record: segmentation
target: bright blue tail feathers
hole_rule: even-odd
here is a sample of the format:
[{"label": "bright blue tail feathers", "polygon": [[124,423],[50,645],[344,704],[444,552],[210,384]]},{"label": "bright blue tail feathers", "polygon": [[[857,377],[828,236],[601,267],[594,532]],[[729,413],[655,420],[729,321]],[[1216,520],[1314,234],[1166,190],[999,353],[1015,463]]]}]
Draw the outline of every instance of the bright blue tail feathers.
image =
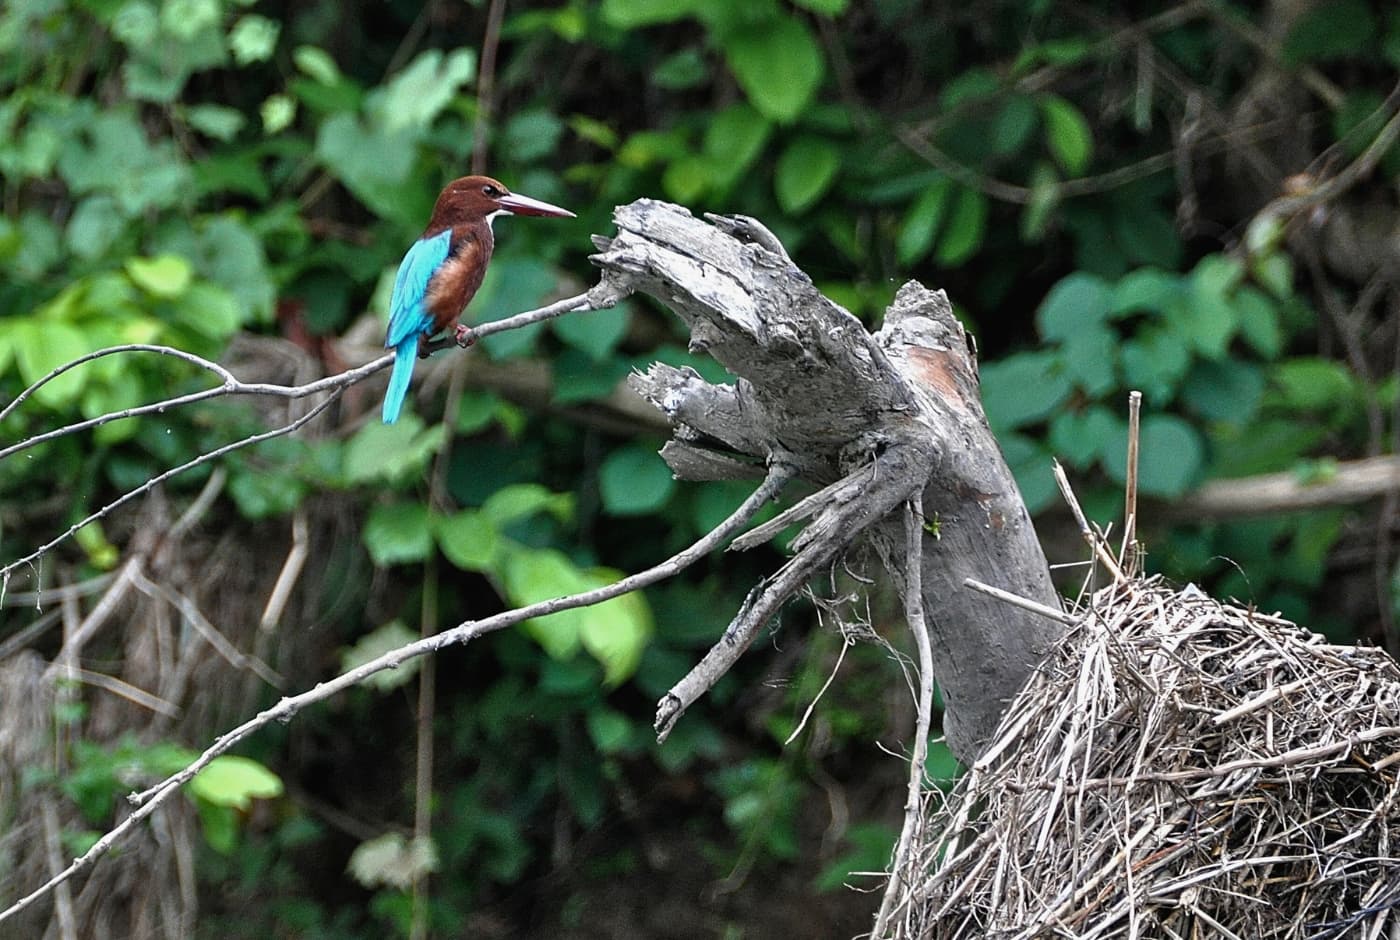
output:
[{"label": "bright blue tail feathers", "polygon": [[407,393],[418,352],[419,341],[416,334],[398,344],[396,348],[395,359],[383,406],[383,421],[387,424],[394,423],[398,418]]}]

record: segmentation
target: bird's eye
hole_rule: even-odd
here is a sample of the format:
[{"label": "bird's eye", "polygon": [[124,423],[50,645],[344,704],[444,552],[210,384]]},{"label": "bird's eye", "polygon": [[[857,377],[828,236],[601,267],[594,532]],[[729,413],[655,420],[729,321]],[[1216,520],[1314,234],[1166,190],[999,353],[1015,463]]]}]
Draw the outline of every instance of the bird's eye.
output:
[{"label": "bird's eye", "polygon": [[491,198],[498,198],[503,195],[502,191],[494,185],[486,184],[481,191],[487,196]]}]

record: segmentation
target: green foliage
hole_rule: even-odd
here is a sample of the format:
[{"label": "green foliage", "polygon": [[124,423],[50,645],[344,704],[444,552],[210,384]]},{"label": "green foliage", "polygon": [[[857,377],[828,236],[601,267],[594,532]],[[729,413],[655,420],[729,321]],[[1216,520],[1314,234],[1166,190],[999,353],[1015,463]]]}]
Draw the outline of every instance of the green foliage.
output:
[{"label": "green foliage", "polygon": [[[1312,220],[1230,215],[1275,191],[1218,199],[1239,180],[1184,138],[1183,96],[1233,115],[1256,73],[1319,67],[1342,94],[1309,124],[1308,147],[1351,160],[1374,140],[1387,115],[1371,78],[1400,64],[1400,15],[1351,1],[1308,8],[1267,53],[1242,46],[1226,21],[1186,15],[1131,42],[1039,3],[932,19],[916,4],[805,0],[609,0],[508,6],[488,103],[480,98],[484,7],[469,4],[414,30],[409,9],[389,5],[369,25],[322,1],[282,12],[232,0],[43,1],[0,8],[0,401],[76,358],[118,343],[161,343],[220,360],[240,333],[284,335],[308,350],[384,310],[401,250],[420,232],[438,186],[472,164],[479,116],[489,171],[515,188],[578,210],[578,223],[500,220],[496,260],[467,320],[497,320],[590,282],[588,232],[607,233],[610,207],[646,195],[764,220],[826,292],[871,324],[905,278],[946,287],[982,346],[986,411],[1033,511],[1055,503],[1050,458],[1064,461],[1089,507],[1117,513],[1125,470],[1126,391],[1145,393],[1140,484],[1146,501],[1172,502],[1207,480],[1289,469],[1315,484],[1375,445],[1370,424],[1397,396],[1395,379],[1370,381],[1340,359],[1315,312],[1315,274],[1295,261],[1290,236]],[[409,414],[386,428],[360,399],[306,440],[269,442],[229,456],[221,528],[285,526],[289,514],[329,499],[351,533],[319,567],[346,565],[343,602],[326,598],[322,662],[352,666],[414,637],[431,577],[443,625],[610,583],[676,550],[722,519],[748,491],[738,484],[678,485],[650,442],[591,419],[629,371],[658,358],[724,380],[713,361],[685,352],[682,331],[646,301],[487,338],[475,353],[491,360],[449,404],[442,383],[416,383]],[[246,840],[237,785],[197,799],[212,872],[255,887],[273,872],[284,886],[268,916],[300,937],[378,936],[407,922],[406,876],[439,864],[433,913],[440,934],[552,863],[543,832],[600,826],[637,772],[685,773],[724,813],[712,858],[756,865],[806,855],[798,810],[815,791],[797,744],[772,757],[722,683],[657,750],[649,744],[648,706],[708,648],[774,557],[725,558],[723,572],[539,619],[471,648],[472,681],[446,688],[438,742],[445,762],[431,847],[394,837],[362,844],[351,871],[375,897],[349,912],[319,902],[295,862],[334,841],[308,814],[290,808],[272,829]],[[165,468],[268,425],[253,408],[220,403],[110,424],[0,463],[8,507],[0,542],[11,557]],[[1313,620],[1326,620],[1326,558],[1355,519],[1331,512],[1152,532],[1151,560],[1172,574]],[[95,359],[50,381],[3,426],[8,440],[218,383],[216,378],[166,356],[131,354]],[[158,773],[184,752],[80,750],[65,790],[98,828],[133,775]],[[83,529],[61,562],[76,579],[119,564],[129,526],[121,516]],[[841,743],[882,734],[879,693],[840,702],[844,673],[815,711]],[[888,860],[889,829],[859,825],[816,881],[825,888]],[[381,691],[412,679],[409,664],[354,701],[368,732],[393,719]],[[478,386],[502,373],[550,380],[546,396]],[[1201,191],[1184,194],[1161,155],[1176,152]],[[207,479],[207,469],[166,486],[177,503]],[[798,715],[815,694],[805,674],[793,686]],[[1190,231],[1177,222],[1201,195],[1211,197]],[[762,725],[781,740],[797,721],[786,714]],[[934,749],[929,775],[951,776],[947,752]],[[1391,148],[1374,178],[1400,171],[1400,148]],[[383,759],[403,771],[400,728]],[[386,826],[404,822],[401,804],[386,799]],[[87,713],[77,701],[61,717],[78,729]],[[238,922],[236,937],[269,932]]]},{"label": "green foliage", "polygon": [[[77,805],[85,818],[94,825],[111,826],[118,803],[131,793],[186,768],[199,755],[194,751],[164,742],[146,746],[126,738],[113,747],[104,747],[82,740],[74,741],[68,769],[58,783],[62,792]],[[215,758],[192,779],[185,791],[196,805],[207,844],[224,855],[235,849],[240,829],[239,814],[246,812],[254,799],[275,799],[283,795],[282,780],[261,763],[242,756],[224,754]]]}]

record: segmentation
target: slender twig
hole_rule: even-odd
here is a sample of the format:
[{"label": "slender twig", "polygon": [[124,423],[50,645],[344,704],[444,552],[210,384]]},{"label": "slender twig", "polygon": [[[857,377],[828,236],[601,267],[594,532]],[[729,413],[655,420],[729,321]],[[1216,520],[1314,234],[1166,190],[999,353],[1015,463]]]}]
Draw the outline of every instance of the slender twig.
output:
[{"label": "slender twig", "polygon": [[1345,169],[1321,183],[1304,191],[1275,199],[1259,211],[1258,216],[1271,215],[1281,218],[1289,217],[1340,196],[1370,173],[1400,137],[1400,86],[1396,86],[1384,106],[1396,109],[1365,150]]},{"label": "slender twig", "polygon": [[54,877],[0,912],[0,924],[28,908],[53,889],[90,867],[208,764],[259,729],[274,721],[288,721],[303,708],[331,697],[384,670],[395,668],[410,660],[537,617],[601,603],[671,577],[712,552],[751,520],[761,507],[775,496],[792,477],[792,469],[775,463],[762,483],[730,517],[695,543],[660,564],[603,587],[514,609],[477,621],[467,621],[450,630],[429,636],[394,650],[297,695],[290,696],[220,736],[190,765],[151,788],[127,797],[136,807],[126,819],[98,839],[87,851]]},{"label": "slender twig", "polygon": [[893,860],[891,873],[872,932],[873,940],[885,937],[890,916],[905,886],[914,882],[906,870],[911,864],[910,854],[920,827],[923,788],[926,772],[928,741],[933,709],[933,653],[923,606],[922,570],[923,564],[923,515],[917,498],[906,503],[905,517],[904,586],[903,602],[906,622],[915,640],[919,661],[919,688],[915,734],[913,743],[903,825]]},{"label": "slender twig", "polygon": [[210,622],[191,598],[160,583],[148,579],[139,569],[139,565],[134,565],[130,577],[135,587],[149,597],[158,598],[179,611],[189,625],[232,667],[239,670],[248,669],[269,685],[280,690],[286,686],[281,676],[257,656],[243,653]]},{"label": "slender twig", "polygon": [[296,420],[273,430],[249,436],[201,455],[160,474],[77,522],[64,532],[25,557],[0,568],[0,578],[6,579],[17,569],[33,562],[86,525],[104,517],[120,506],[149,491],[165,481],[189,470],[242,448],[291,433],[307,423],[340,398],[344,390],[343,385],[334,390],[325,400]]},{"label": "slender twig", "polygon": [[477,174],[486,173],[489,158],[488,135],[495,111],[495,82],[496,60],[505,5],[504,0],[492,0],[487,13],[487,20],[482,43],[477,83],[477,112],[473,127],[472,172]]},{"label": "slender twig", "polygon": [[64,371],[106,355],[130,352],[152,352],[181,359],[213,372],[224,380],[219,386],[147,404],[111,412],[31,437],[0,450],[0,460],[44,442],[93,428],[120,419],[165,412],[178,407],[221,396],[246,394],[298,399],[321,392],[342,390],[388,366],[392,362],[393,354],[387,354],[354,369],[298,386],[287,386],[263,383],[245,383],[238,380],[222,367],[206,359],[171,347],[130,344],[105,349],[65,364],[39,380],[6,408],[7,413],[35,390]]},{"label": "slender twig", "polygon": [[152,693],[112,676],[79,668],[73,671],[72,677],[92,687],[101,689],[151,711],[173,718],[179,717],[181,713],[180,707]]},{"label": "slender twig", "polygon": [[788,746],[802,733],[816,706],[821,700],[835,679],[839,671],[848,650],[855,645],[855,639],[848,635],[843,635],[841,649],[829,675],[821,687],[806,708],[799,722],[783,743],[784,748]]},{"label": "slender twig", "polygon": [[1058,461],[1053,461],[1053,474],[1063,497],[1071,510],[1081,534],[1095,556],[1105,567],[1116,581],[1122,582],[1126,579],[1116,560],[1105,545],[1102,539],[1089,524],[1081,506],[1070,485],[1063,467]]},{"label": "slender twig", "polygon": [[[415,726],[416,739],[413,837],[415,856],[431,843],[434,763],[433,728],[435,709],[435,658],[425,657],[418,674],[418,699]],[[412,871],[410,940],[426,940],[429,934],[429,904],[428,865],[415,864]],[[430,556],[425,564],[423,596],[420,612],[420,636],[429,637],[436,631],[438,614],[438,574],[435,556]]]},{"label": "slender twig", "polygon": [[292,528],[292,544],[282,566],[259,621],[259,632],[266,633],[272,631],[281,619],[292,590],[299,579],[309,553],[307,515],[304,507],[300,506],[293,513]]},{"label": "slender twig", "polygon": [[968,578],[963,581],[964,586],[1009,604],[1070,626],[1079,622],[1079,618],[1072,614],[1047,606],[1013,593],[984,583],[972,578]]},{"label": "slender twig", "polygon": [[1142,395],[1140,391],[1134,390],[1129,393],[1129,419],[1125,498],[1124,533],[1120,554],[1125,569],[1130,577],[1137,573],[1139,554],[1136,538],[1137,519],[1140,418]]},{"label": "slender twig", "polygon": [[588,292],[559,300],[544,307],[469,327],[461,341],[452,333],[439,339],[424,343],[421,347],[424,353],[430,354],[444,348],[470,345],[479,340],[494,334],[527,326],[569,313],[584,312],[612,307],[620,299],[620,295],[601,284]]},{"label": "slender twig", "polygon": [[[46,862],[51,871],[60,871],[63,865],[63,853],[61,843],[61,828],[55,800],[51,794],[40,797],[40,804],[45,846]],[[56,894],[55,913],[58,940],[78,940],[77,919],[71,891],[66,884]]]}]

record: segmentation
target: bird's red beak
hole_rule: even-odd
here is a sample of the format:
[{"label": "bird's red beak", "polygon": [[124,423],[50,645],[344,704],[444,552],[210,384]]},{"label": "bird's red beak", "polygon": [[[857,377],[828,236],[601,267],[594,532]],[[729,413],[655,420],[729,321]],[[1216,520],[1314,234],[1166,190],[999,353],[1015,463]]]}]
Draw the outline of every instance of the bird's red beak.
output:
[{"label": "bird's red beak", "polygon": [[564,217],[574,218],[575,214],[569,211],[545,202],[515,193],[508,193],[497,200],[498,206],[507,212],[520,215],[531,216]]}]

